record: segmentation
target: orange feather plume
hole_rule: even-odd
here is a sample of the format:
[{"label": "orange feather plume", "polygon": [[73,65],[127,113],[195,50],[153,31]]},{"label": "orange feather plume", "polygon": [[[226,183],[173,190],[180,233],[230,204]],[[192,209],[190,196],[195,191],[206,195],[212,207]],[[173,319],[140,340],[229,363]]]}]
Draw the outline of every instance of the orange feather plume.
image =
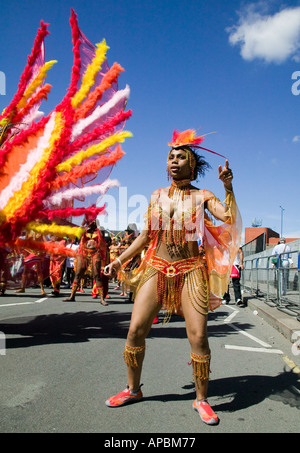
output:
[{"label": "orange feather plume", "polygon": [[201,136],[197,137],[196,135],[196,131],[192,129],[188,129],[180,133],[178,130],[174,130],[172,138],[172,142],[169,142],[168,145],[172,147],[177,147],[185,145],[198,145],[204,140],[204,136]]}]

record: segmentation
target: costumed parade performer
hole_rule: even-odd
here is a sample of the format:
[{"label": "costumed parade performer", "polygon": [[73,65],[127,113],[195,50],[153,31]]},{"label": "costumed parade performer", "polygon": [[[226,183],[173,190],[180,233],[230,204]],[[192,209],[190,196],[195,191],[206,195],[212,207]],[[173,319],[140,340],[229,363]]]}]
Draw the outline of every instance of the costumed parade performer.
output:
[{"label": "costumed parade performer", "polygon": [[[105,245],[103,242],[101,257],[102,257],[101,262],[101,271],[100,275],[102,283],[102,285],[103,291],[102,289],[104,299],[110,299],[109,290],[109,280],[110,280],[108,276],[104,274],[104,269],[109,262],[110,262],[109,249],[109,244],[111,243],[111,239],[109,238],[103,238]],[[94,280],[92,292],[92,295],[93,299],[97,299],[98,295],[99,295],[98,288],[96,284],[96,281]],[[101,232],[101,227],[100,229],[100,234]]]},{"label": "costumed parade performer", "polygon": [[[120,271],[121,266],[146,247],[149,246],[141,265],[136,272],[135,278],[139,282],[123,357],[127,366],[128,385],[125,390],[107,400],[106,405],[110,407],[118,407],[131,402],[139,401],[143,397],[140,385],[140,381],[145,350],[145,340],[151,328],[153,320],[161,309],[165,311],[167,319],[174,313],[184,315],[188,339],[191,347],[191,360],[196,393],[193,407],[199,414],[203,422],[210,424],[218,424],[218,417],[207,401],[211,354],[208,341],[207,328],[207,317],[209,309],[213,310],[221,304],[221,300],[229,282],[232,264],[240,244],[241,222],[232,187],[233,176],[227,161],[223,167],[219,165],[219,179],[223,182],[225,190],[225,201],[223,205],[212,192],[194,187],[191,182],[202,176],[209,165],[204,160],[197,152],[204,137],[197,137],[193,129],[182,132],[174,131],[167,163],[167,170],[172,181],[169,187],[156,190],[151,197],[144,229],[127,250],[108,266],[107,274],[112,276]],[[215,227],[209,219],[207,212],[222,223]],[[203,247],[205,255],[199,252],[199,238]]]},{"label": "costumed parade performer", "polygon": [[75,301],[75,297],[77,289],[87,270],[90,270],[91,274],[91,281],[96,283],[95,284],[96,293],[100,296],[100,303],[105,306],[108,305],[104,300],[103,285],[101,274],[101,262],[105,261],[106,257],[106,243],[96,223],[96,220],[87,217],[84,224],[87,224],[86,230],[81,237],[76,257],[76,269],[70,297],[63,300],[68,301]]},{"label": "costumed parade performer", "polygon": [[[129,273],[131,268],[131,260],[128,260],[127,262],[123,264],[122,270],[123,271],[119,273],[118,278],[120,282],[121,291],[120,296],[124,297],[128,297],[129,289],[128,290],[129,285],[127,284],[128,280]],[[121,254],[126,250],[128,249],[132,241],[131,239],[131,235],[130,235],[126,232],[125,231],[125,236],[122,238],[120,248],[120,252]]]},{"label": "costumed parade performer", "polygon": [[[110,262],[113,262],[120,254],[120,246],[117,235],[112,235],[111,244],[109,248],[109,258]],[[115,288],[115,290],[120,288],[118,281],[116,277],[114,279],[113,277],[113,282],[117,284],[117,285]]]},{"label": "costumed parade performer", "polygon": [[[47,72],[56,61],[45,62],[44,53],[44,39],[48,34],[47,25],[42,21],[20,80],[17,91],[9,105],[5,108],[0,116],[0,250],[7,249],[13,253],[17,250],[28,250],[35,254],[45,254],[53,256],[75,256],[75,251],[63,245],[48,240],[43,242],[36,241],[32,235],[36,233],[48,237],[53,235],[59,238],[79,239],[85,230],[71,221],[74,217],[89,215],[95,216],[105,213],[105,206],[74,207],[75,200],[83,202],[89,197],[104,195],[108,189],[119,185],[117,180],[107,179],[114,165],[125,155],[120,145],[132,133],[123,130],[125,122],[131,115],[131,110],[125,111],[129,90],[128,85],[122,90],[118,90],[118,76],[125,70],[116,62],[110,68],[105,57],[109,48],[104,40],[95,46],[90,43],[78,27],[77,17],[72,9],[70,23],[72,32],[74,61],[71,74],[71,82],[66,94],[60,103],[46,117],[39,110],[40,103],[46,99],[50,91],[51,85],[45,83]],[[23,230],[30,234],[30,238],[21,238]],[[7,272],[2,271],[4,281],[7,277]]]},{"label": "costumed parade performer", "polygon": [[9,249],[1,246],[0,251],[0,296],[4,296],[6,290],[7,282],[9,275],[9,269],[8,262],[7,258],[9,254]]},{"label": "costumed parade performer", "polygon": [[[60,288],[62,280],[62,276],[63,266],[65,262],[66,258],[64,255],[50,254],[50,265],[49,269],[50,275],[50,280],[53,288],[52,295],[57,298],[60,294]],[[52,235],[51,241],[57,243],[57,245],[62,247],[66,246],[66,239],[59,239]]]},{"label": "costumed parade performer", "polygon": [[[18,293],[25,293],[25,289],[30,283],[32,284],[34,283],[33,270],[35,267],[38,282],[40,286],[41,290],[41,295],[46,295],[44,287],[43,262],[45,257],[45,253],[41,250],[40,252],[32,253],[28,250],[24,249],[21,253],[23,257],[23,271],[21,279],[21,287],[15,291]],[[38,242],[42,245],[46,239],[40,234],[32,233],[27,235],[29,239],[34,239],[35,243]]]}]

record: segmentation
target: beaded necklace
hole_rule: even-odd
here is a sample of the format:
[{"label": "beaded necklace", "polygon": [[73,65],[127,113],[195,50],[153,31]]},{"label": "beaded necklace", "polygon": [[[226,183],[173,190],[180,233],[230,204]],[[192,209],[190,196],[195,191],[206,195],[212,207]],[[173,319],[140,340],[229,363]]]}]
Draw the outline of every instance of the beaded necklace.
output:
[{"label": "beaded necklace", "polygon": [[173,199],[174,202],[179,201],[179,199],[184,200],[184,198],[188,195],[190,195],[190,185],[191,181],[190,179],[178,180],[174,180],[173,178],[168,194],[169,198]]},{"label": "beaded necklace", "polygon": [[[173,214],[171,215],[170,210],[163,208],[160,204],[159,199],[154,203],[149,205],[148,210],[148,234],[151,239],[154,239],[158,235],[158,244],[163,243],[167,245],[176,245],[184,246],[187,242],[188,235],[195,233],[195,226],[194,228],[197,212],[197,208],[196,206],[190,209],[188,215],[183,209],[179,209],[181,204],[187,198],[191,195],[191,190],[190,179],[180,180],[181,181],[173,180],[168,192],[169,201],[172,201]],[[179,210],[182,211],[179,219],[178,215]]]},{"label": "beaded necklace", "polygon": [[[168,245],[175,244],[177,245],[186,243],[186,233],[185,224],[184,211],[182,211],[182,216],[181,221],[178,225],[178,218],[176,226],[175,223],[174,215],[171,217],[170,222],[169,228],[163,232],[162,238],[162,242]],[[190,179],[178,180],[173,179],[168,194],[169,197],[173,202],[174,213],[177,211],[179,202],[184,200],[185,198],[190,195],[191,181]]]}]

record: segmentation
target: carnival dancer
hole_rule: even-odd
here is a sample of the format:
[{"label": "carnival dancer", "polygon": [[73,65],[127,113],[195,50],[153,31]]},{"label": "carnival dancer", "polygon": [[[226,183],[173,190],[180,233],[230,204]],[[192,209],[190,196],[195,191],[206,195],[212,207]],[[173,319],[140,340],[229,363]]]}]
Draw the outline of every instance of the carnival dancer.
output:
[{"label": "carnival dancer", "polygon": [[113,236],[111,241],[111,245],[109,247],[109,252],[110,262],[114,261],[119,255],[120,253],[120,248],[117,237],[115,236]]},{"label": "carnival dancer", "polygon": [[[110,262],[113,262],[120,254],[120,244],[119,244],[117,236],[112,236],[112,242],[109,248],[109,254]],[[119,283],[116,277],[114,277],[112,281],[118,285],[114,288],[116,289],[118,289],[120,288]]]},{"label": "carnival dancer", "polygon": [[95,279],[98,294],[102,305],[109,305],[104,301],[103,294],[103,286],[101,276],[101,261],[105,259],[106,251],[106,243],[102,236],[100,231],[97,227],[96,220],[93,220],[87,227],[81,238],[79,246],[77,250],[76,265],[76,270],[70,297],[63,301],[75,301],[75,295],[80,282],[88,268],[91,267],[92,279],[92,283]]},{"label": "carnival dancer", "polygon": [[[103,291],[103,298],[108,299],[110,299],[110,295],[108,294],[109,290],[109,278],[108,276],[104,274],[104,270],[105,266],[109,264],[110,260],[109,251],[109,247],[106,241],[105,240],[106,246],[106,248],[104,248],[104,244],[103,243],[102,256],[101,276]],[[97,288],[96,281],[93,282],[92,296],[95,300],[98,296],[98,293]]]},{"label": "carnival dancer", "polygon": [[[118,278],[120,282],[121,290],[120,296],[127,297],[129,297],[128,292],[129,294],[129,290],[128,279],[131,267],[131,259],[125,263],[123,264],[122,273],[120,271],[119,276],[119,278]],[[120,247],[120,252],[123,253],[124,251],[128,249],[132,242],[131,237],[132,236],[127,234],[129,233],[126,233],[122,240]]]},{"label": "carnival dancer", "polygon": [[[204,174],[209,165],[204,160],[196,151],[204,137],[197,137],[193,129],[182,132],[174,131],[167,163],[167,170],[172,180],[171,186],[156,191],[152,194],[144,229],[127,250],[122,253],[107,269],[108,275],[112,276],[120,270],[121,266],[149,244],[149,247],[135,277],[139,282],[123,357],[127,365],[128,385],[125,390],[107,400],[106,405],[110,407],[118,407],[131,402],[139,401],[143,396],[140,387],[140,381],[145,350],[145,340],[151,328],[153,320],[161,309],[165,310],[167,318],[173,313],[182,313],[185,319],[187,334],[191,347],[191,357],[196,393],[193,407],[199,414],[203,422],[210,424],[218,424],[218,417],[209,404],[207,400],[211,353],[207,334],[207,312],[219,306],[230,277],[230,271],[240,243],[241,223],[232,188],[233,175],[227,160],[224,166],[219,166],[219,178],[224,184],[226,198],[223,205],[212,192],[194,187],[191,182]],[[205,211],[224,223],[218,226],[213,225]],[[203,256],[199,252],[198,241],[200,235],[205,251],[205,266]]]},{"label": "carnival dancer", "polygon": [[[60,289],[62,278],[62,268],[64,263],[66,259],[66,256],[54,254],[50,254],[50,264],[49,269],[50,275],[50,279],[52,286],[53,290],[52,293],[53,297],[58,297],[60,293]],[[64,239],[57,238],[54,236],[51,237],[52,241],[50,242],[55,242],[60,246],[65,246],[66,244],[66,240]]]},{"label": "carnival dancer", "polygon": [[9,265],[7,260],[8,254],[9,256],[9,251],[8,247],[0,247],[0,296],[4,296],[6,290],[7,282],[9,275]]},{"label": "carnival dancer", "polygon": [[[35,268],[37,276],[37,279],[41,289],[41,295],[47,296],[44,287],[43,262],[45,257],[45,252],[40,251],[33,253],[24,249],[23,248],[22,252],[24,260],[23,261],[24,267],[21,279],[21,288],[20,288],[14,292],[19,293],[25,293],[25,289],[28,283],[27,281],[31,273],[33,268]],[[28,238],[41,243],[45,241],[44,236],[38,233],[30,232],[27,236]]]},{"label": "carnival dancer", "polygon": [[110,263],[109,245],[110,244],[105,241],[106,246],[104,250],[104,245],[103,248],[103,258],[101,270],[101,276],[103,288],[103,297],[106,299],[110,299],[109,290],[109,278],[104,272],[104,267]]}]

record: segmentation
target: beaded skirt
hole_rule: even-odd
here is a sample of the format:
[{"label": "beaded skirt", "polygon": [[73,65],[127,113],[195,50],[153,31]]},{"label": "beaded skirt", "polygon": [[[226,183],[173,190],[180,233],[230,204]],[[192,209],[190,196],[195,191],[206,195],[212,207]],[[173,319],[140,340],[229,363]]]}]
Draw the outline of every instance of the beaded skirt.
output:
[{"label": "beaded skirt", "polygon": [[157,256],[152,256],[148,262],[145,270],[137,288],[137,292],[148,280],[157,275],[157,301],[166,312],[166,321],[173,313],[182,314],[181,304],[183,288],[186,283],[189,299],[195,310],[204,315],[208,315],[209,305],[209,288],[207,271],[201,257],[194,257],[172,262],[170,262]]}]

